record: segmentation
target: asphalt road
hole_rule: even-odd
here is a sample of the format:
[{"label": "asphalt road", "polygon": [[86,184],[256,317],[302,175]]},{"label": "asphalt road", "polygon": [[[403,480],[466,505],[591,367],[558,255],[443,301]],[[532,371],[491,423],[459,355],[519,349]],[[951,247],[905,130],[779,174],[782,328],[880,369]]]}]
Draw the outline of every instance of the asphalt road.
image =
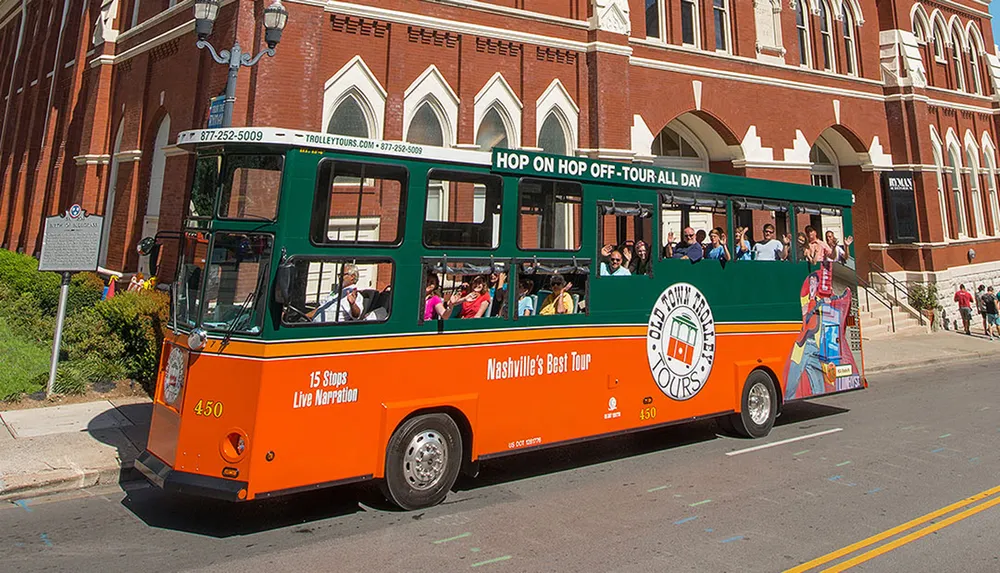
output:
[{"label": "asphalt road", "polygon": [[[234,505],[168,496],[151,487],[108,488],[0,506],[0,571],[262,571],[419,571],[782,571],[819,558],[807,571],[851,565],[854,571],[1000,572],[1000,359],[943,367],[934,367],[872,376],[870,390],[789,406],[768,438],[754,442],[716,436],[715,423],[705,422],[499,460],[483,466],[479,479],[463,481],[442,506],[411,513],[392,511],[366,488],[343,488],[255,504]],[[736,451],[804,436],[812,437],[734,455]]]}]

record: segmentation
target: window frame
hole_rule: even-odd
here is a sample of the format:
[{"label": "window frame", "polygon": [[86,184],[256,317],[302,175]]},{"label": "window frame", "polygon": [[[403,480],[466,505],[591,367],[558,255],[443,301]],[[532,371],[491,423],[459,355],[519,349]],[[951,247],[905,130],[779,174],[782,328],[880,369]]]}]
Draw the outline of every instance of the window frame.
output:
[{"label": "window frame", "polygon": [[810,28],[810,20],[811,14],[805,7],[807,0],[798,0],[796,7],[796,26],[799,45],[800,67],[812,67],[812,48]]},{"label": "window frame", "polygon": [[823,59],[823,70],[833,73],[837,73],[836,50],[836,45],[834,39],[835,28],[832,7],[824,0],[819,0],[820,20],[821,25],[819,34]]},{"label": "window frame", "polygon": [[[680,0],[681,15],[680,16],[681,27],[680,36],[680,45],[700,49],[701,47],[700,12],[697,0]],[[692,22],[692,42],[686,42],[684,38],[684,19],[686,14],[690,14]]]},{"label": "window frame", "polygon": [[[513,292],[509,285],[519,286],[521,278],[528,274],[522,272],[522,264],[527,263],[544,265],[562,263],[572,263],[574,267],[580,266],[586,269],[587,279],[584,290],[584,297],[580,299],[585,302],[584,311],[550,316],[546,315],[546,322],[558,316],[589,316],[590,312],[591,281],[599,275],[599,260],[595,266],[593,258],[579,259],[575,257],[568,259],[552,257],[547,257],[540,259],[536,257],[529,258],[518,257],[511,260],[511,269],[517,271],[508,275],[508,297],[517,295],[516,288]],[[508,311],[512,313],[512,321],[525,320],[534,320],[541,315],[536,313],[524,318],[516,312],[517,303],[511,304],[508,298]],[[556,273],[542,273],[538,276],[550,276]],[[581,268],[581,272],[574,274],[585,274]],[[560,273],[565,277],[566,273]],[[557,266],[555,270],[560,270]]]},{"label": "window frame", "polygon": [[843,17],[843,33],[845,49],[845,70],[848,75],[855,76],[860,76],[858,52],[857,50],[858,40],[858,29],[855,23],[855,19],[847,1],[844,0],[841,5],[841,9]]},{"label": "window frame", "polygon": [[[426,300],[425,296],[429,266],[436,263],[441,263],[447,266],[448,262],[488,265],[492,267],[497,264],[505,265],[507,277],[507,306],[506,313],[501,313],[494,316],[486,315],[474,320],[484,320],[492,319],[511,320],[511,311],[512,307],[510,303],[512,279],[515,259],[506,257],[500,258],[491,257],[487,258],[473,256],[469,257],[458,256],[453,258],[446,255],[425,255],[420,258],[420,287],[418,305],[418,325],[433,324],[440,322],[448,322],[452,320],[450,316],[446,318],[437,320],[433,319],[429,320],[424,319]],[[457,317],[453,320],[459,321],[463,320]],[[478,275],[487,273],[474,273]],[[450,274],[446,272],[439,274]],[[454,309],[449,309],[450,313]]]},{"label": "window frame", "polygon": [[[729,54],[733,53],[732,38],[732,28],[730,8],[730,0],[712,0],[713,14],[713,21],[715,29],[715,41],[716,39],[715,51]],[[720,24],[722,29],[721,36],[725,45],[720,49],[718,42],[720,35]]]},{"label": "window frame", "polygon": [[[272,262],[277,245],[275,233],[266,231],[241,231],[229,229],[219,229],[211,232],[206,257],[206,263],[202,271],[203,276],[199,287],[200,299],[198,306],[198,317],[195,325],[189,328],[201,328],[210,333],[227,333],[231,331],[234,335],[244,336],[261,337],[264,332],[271,299],[272,285],[276,271],[276,267]],[[258,270],[257,281],[254,286],[263,285],[263,292],[258,294],[256,303],[249,307],[249,311],[259,313],[253,325],[258,327],[258,331],[254,332],[244,329],[232,330],[232,325],[222,328],[210,327],[206,326],[205,321],[208,303],[208,295],[209,273],[213,265],[220,265],[215,255],[217,240],[220,235],[239,235],[258,236],[266,238],[270,243],[269,247],[270,251],[266,259],[262,258],[259,264],[264,267]],[[261,273],[265,275],[262,280]],[[193,232],[189,230],[184,232]]]},{"label": "window frame", "polygon": [[[517,178],[517,199],[516,246],[518,251],[538,251],[550,253],[577,253],[581,251],[583,247],[582,233],[583,231],[584,207],[584,187],[582,183],[578,181],[530,176]],[[522,236],[521,232],[522,202],[521,184],[526,181],[532,181],[551,182],[557,184],[565,184],[576,185],[580,191],[580,217],[578,222],[580,226],[581,236],[580,244],[574,249],[540,248],[527,248],[523,247],[521,242]]]},{"label": "window frame", "polygon": [[967,92],[964,63],[963,62],[961,53],[963,50],[956,30],[952,30],[951,38],[952,40],[952,64],[955,69],[955,75],[956,83],[955,90],[962,92]]},{"label": "window frame", "polygon": [[281,261],[281,265],[298,259],[310,262],[328,262],[341,265],[352,264],[356,266],[367,264],[381,264],[388,263],[391,267],[391,274],[389,283],[391,300],[388,314],[385,320],[365,320],[325,322],[315,323],[311,321],[290,323],[284,320],[284,309],[286,305],[278,304],[280,311],[274,325],[280,328],[323,327],[340,327],[346,325],[357,325],[368,324],[375,325],[389,323],[392,319],[392,310],[396,303],[394,287],[396,283],[397,265],[395,258],[385,255],[367,255],[359,257],[354,257],[346,255],[314,254],[299,253],[287,256]]},{"label": "window frame", "polygon": [[[732,208],[732,199],[730,195],[668,189],[657,192],[657,220],[661,227],[658,233],[654,233],[659,244],[657,248],[657,261],[681,261],[691,265],[689,261],[664,257],[664,252],[666,245],[662,223],[663,212],[668,205],[679,207],[681,212],[681,229],[690,225],[691,207],[707,206],[710,200],[713,204],[710,212],[714,215],[721,206],[722,211],[717,213],[726,215],[727,239],[731,239],[733,235],[731,228],[734,220],[730,215]],[[691,205],[678,204],[673,200],[678,197],[692,201]],[[699,206],[699,199],[703,201]]]},{"label": "window frame", "polygon": [[[217,177],[217,193],[213,211],[215,218],[221,221],[260,222],[274,223],[278,221],[281,210],[281,202],[283,194],[286,158],[286,154],[282,152],[248,153],[243,152],[221,153],[223,159]],[[232,193],[232,179],[235,171],[229,172],[230,161],[236,157],[262,157],[265,156],[276,157],[280,159],[279,180],[279,185],[275,201],[274,217],[264,219],[260,218],[234,217],[222,216],[221,212],[224,201],[223,194],[228,186],[230,195],[224,200],[231,201]]]},{"label": "window frame", "polygon": [[650,222],[650,237],[649,246],[651,250],[649,258],[649,273],[641,275],[623,275],[630,277],[640,276],[652,279],[655,271],[653,263],[657,260],[654,256],[654,252],[659,248],[657,236],[657,229],[655,225],[656,204],[640,201],[623,203],[624,207],[620,207],[614,199],[601,199],[596,201],[595,205],[598,210],[596,225],[597,240],[595,242],[594,275],[597,279],[610,278],[620,279],[624,276],[613,276],[602,277],[600,273],[600,266],[603,262],[601,252],[603,245],[604,225],[603,221],[606,215],[633,217],[645,218],[641,214],[627,215],[617,215],[613,213],[605,213],[601,211],[609,207],[615,209],[637,209],[641,211],[644,207],[648,209]]},{"label": "window frame", "polygon": [[[645,19],[646,33],[645,38],[648,40],[663,43],[665,39],[665,21],[664,12],[665,4],[664,0],[646,0],[644,15]],[[656,14],[656,36],[649,36],[649,13],[650,6],[655,6]]]},{"label": "window frame", "polygon": [[[432,167],[427,170],[425,176],[423,199],[423,219],[420,232],[422,247],[429,249],[455,249],[477,251],[495,251],[500,248],[503,241],[503,228],[504,220],[502,195],[504,190],[504,181],[502,177],[491,172],[465,171],[456,165],[446,167]],[[495,181],[499,194],[500,218],[497,229],[493,230],[498,238],[497,245],[493,247],[492,239],[489,247],[477,246],[454,245],[442,244],[438,245],[428,244],[427,239],[427,223],[477,224],[448,221],[428,221],[427,216],[427,210],[428,188],[431,181],[440,181],[466,183],[471,181],[450,179],[446,176],[442,178],[432,177],[436,173],[443,173],[449,175],[457,175],[472,178],[481,178]],[[487,208],[483,222],[492,215]],[[487,186],[487,207],[489,206],[489,186]],[[473,185],[480,184],[472,182]]]},{"label": "window frame", "polygon": [[[308,232],[310,244],[319,248],[340,247],[378,248],[397,247],[402,243],[406,228],[407,202],[409,194],[410,171],[405,165],[393,163],[383,163],[333,157],[323,157],[316,166],[316,187],[313,200]],[[326,236],[329,232],[329,209],[332,203],[331,199],[333,182],[336,176],[336,163],[349,163],[364,166],[402,170],[404,176],[402,180],[382,178],[397,181],[401,183],[399,210],[396,237],[394,241],[361,242],[357,240],[357,234],[358,226],[356,226],[356,237],[354,241],[329,240],[323,241],[317,241],[316,232],[318,213],[317,202],[324,191],[326,195],[323,231]],[[330,169],[330,174],[328,178],[323,176],[322,171],[329,164],[334,165]],[[360,221],[363,217],[358,212],[356,221]],[[362,176],[361,180],[363,185],[366,178]]]}]

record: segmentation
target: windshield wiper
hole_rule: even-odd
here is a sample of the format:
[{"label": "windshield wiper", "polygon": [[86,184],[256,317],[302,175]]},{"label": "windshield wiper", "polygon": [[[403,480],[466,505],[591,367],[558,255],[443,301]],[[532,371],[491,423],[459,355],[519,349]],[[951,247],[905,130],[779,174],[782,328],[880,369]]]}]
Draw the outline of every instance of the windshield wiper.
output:
[{"label": "windshield wiper", "polygon": [[242,304],[223,338],[220,345],[220,353],[225,350],[238,327],[243,316],[251,306],[255,307],[260,294],[263,290],[265,285],[265,279],[268,274],[267,270],[263,270],[260,274],[257,284],[254,290],[249,293]]}]

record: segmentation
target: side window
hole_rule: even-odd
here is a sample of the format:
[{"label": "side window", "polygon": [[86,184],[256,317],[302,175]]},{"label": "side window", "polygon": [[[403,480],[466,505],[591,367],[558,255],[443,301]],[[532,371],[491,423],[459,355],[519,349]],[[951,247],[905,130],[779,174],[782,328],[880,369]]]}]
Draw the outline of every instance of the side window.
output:
[{"label": "side window", "polygon": [[536,260],[519,262],[516,290],[516,305],[510,303],[518,319],[528,316],[549,316],[563,314],[587,314],[589,310],[588,305],[590,260]]},{"label": "side window", "polygon": [[734,231],[735,247],[734,259],[746,261],[780,261],[792,259],[793,239],[791,235],[788,206],[780,203],[748,199],[734,200],[735,227]]},{"label": "side window", "polygon": [[459,247],[495,249],[499,244],[500,222],[500,200],[502,189],[502,179],[496,176],[455,171],[433,170],[428,173],[426,210],[424,228],[424,244],[429,247]]},{"label": "side window", "polygon": [[519,183],[518,247],[523,250],[541,250],[578,251],[581,245],[582,229],[582,186],[577,183],[538,179],[524,178]]},{"label": "side window", "polygon": [[400,240],[407,183],[407,172],[405,168],[397,166],[326,160],[320,162],[310,230],[311,240],[317,244],[331,243],[340,244],[397,244]]},{"label": "side window", "polygon": [[653,206],[635,203],[631,205],[603,202],[598,204],[598,236],[601,244],[599,266],[599,276],[653,275],[651,262],[653,245],[652,221]]},{"label": "side window", "polygon": [[453,319],[474,319],[498,317],[504,318],[508,316],[508,283],[509,267],[506,263],[493,261],[454,260],[443,258],[425,260],[423,266],[423,303],[420,307],[419,322]]},{"label": "side window", "polygon": [[662,249],[661,257],[665,259],[676,259],[697,262],[702,259],[728,260],[732,257],[726,244],[728,238],[725,231],[727,224],[725,198],[712,196],[680,193],[669,193],[661,196],[660,212]]},{"label": "side window", "polygon": [[796,215],[796,233],[798,260],[815,264],[824,261],[845,264],[851,259],[850,246],[853,242],[853,237],[844,235],[845,228],[841,208],[810,205],[796,205],[794,210]]},{"label": "side window", "polygon": [[282,175],[283,155],[230,155],[225,160],[222,194],[219,206],[219,217],[232,219],[271,220],[276,219],[279,193]]},{"label": "side window", "polygon": [[390,317],[392,309],[392,287],[394,279],[394,263],[388,259],[323,258],[293,257],[294,270],[289,291],[289,300],[282,311],[282,323],[287,324],[333,324],[383,322]]}]

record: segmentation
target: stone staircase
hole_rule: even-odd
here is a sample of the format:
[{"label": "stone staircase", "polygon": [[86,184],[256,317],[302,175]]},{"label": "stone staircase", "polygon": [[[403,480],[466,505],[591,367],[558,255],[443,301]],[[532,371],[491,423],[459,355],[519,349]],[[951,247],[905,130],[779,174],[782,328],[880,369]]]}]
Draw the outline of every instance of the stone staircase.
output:
[{"label": "stone staircase", "polygon": [[[929,325],[923,323],[906,308],[894,304],[891,309],[885,306],[874,293],[866,293],[866,288],[859,285],[858,290],[862,339],[883,339],[891,337],[928,333],[930,329]],[[891,298],[877,291],[883,301],[891,302]],[[893,330],[893,321],[895,325],[895,330]]]}]

